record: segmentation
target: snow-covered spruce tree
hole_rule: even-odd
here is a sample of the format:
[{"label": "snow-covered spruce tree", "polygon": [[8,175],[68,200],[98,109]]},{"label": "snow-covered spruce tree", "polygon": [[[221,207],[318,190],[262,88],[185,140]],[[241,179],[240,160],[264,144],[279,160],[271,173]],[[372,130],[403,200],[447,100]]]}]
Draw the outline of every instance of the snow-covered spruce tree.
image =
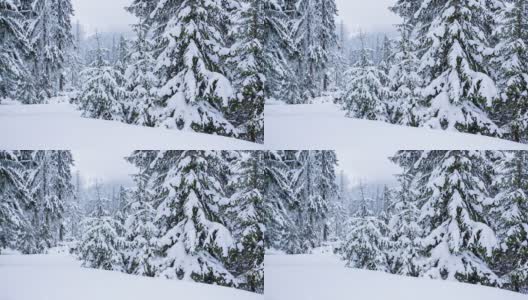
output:
[{"label": "snow-covered spruce tree", "polygon": [[264,8],[263,11],[264,15],[263,38],[263,59],[266,81],[265,87],[266,99],[271,99],[283,101],[287,103],[302,103],[301,91],[294,67],[290,62],[290,58],[294,55],[295,47],[290,30],[290,23],[293,18],[292,14],[295,10],[291,1],[262,0]]},{"label": "snow-covered spruce tree", "polygon": [[125,9],[132,14],[138,18],[139,24],[143,24],[149,29],[155,20],[154,18],[155,11],[159,9],[158,6],[160,0],[133,0],[131,4],[127,7]]},{"label": "snow-covered spruce tree", "polygon": [[491,45],[490,39],[495,21],[495,11],[501,4],[502,0],[485,1],[461,0],[463,1],[444,0],[427,2],[427,5],[422,5],[417,17],[420,29],[418,36],[418,42],[423,45],[419,56],[421,64],[420,70],[424,80],[424,86],[421,92],[424,99],[424,115],[423,126],[437,129],[450,130],[494,136],[499,136],[501,132],[497,126],[489,117],[487,111],[491,104],[497,97],[498,93],[494,80],[490,77],[489,67],[486,62],[488,50]]},{"label": "snow-covered spruce tree", "polygon": [[24,211],[32,202],[26,184],[24,177],[25,173],[25,166],[19,160],[19,153],[8,151],[0,151],[0,243],[0,250],[7,247],[18,249],[18,238],[22,231],[29,230],[29,223]]},{"label": "snow-covered spruce tree", "polygon": [[337,6],[334,0],[322,0],[318,2],[321,20],[321,26],[319,32],[320,43],[322,51],[321,67],[322,87],[322,91],[325,92],[329,89],[330,84],[329,69],[332,62],[332,57],[338,49],[338,39],[336,26]]},{"label": "snow-covered spruce tree", "polygon": [[[295,242],[299,243],[296,247],[298,253],[305,253],[310,249],[320,246],[324,238],[326,226],[326,218],[328,211],[329,199],[323,197],[320,181],[323,177],[320,159],[318,151],[296,151],[294,158],[297,164],[292,167],[292,187],[295,199],[294,205],[291,208],[292,217],[295,221],[295,226],[300,234],[299,239]],[[330,182],[323,180],[325,185]],[[326,188],[324,192],[329,192]]]},{"label": "snow-covered spruce tree", "polygon": [[[419,14],[417,14],[420,10],[425,0],[397,0],[395,4],[389,8],[390,10],[401,17],[403,20],[403,25],[407,25],[412,27],[419,22]],[[424,19],[420,19],[421,22],[425,21]]]},{"label": "snow-covered spruce tree", "polygon": [[362,43],[362,47],[359,60],[351,69],[347,71],[346,77],[350,79],[345,93],[343,97],[343,102],[344,108],[347,112],[348,117],[372,120],[387,121],[387,112],[386,99],[389,93],[388,89],[384,84],[389,81],[386,74],[373,64],[365,47],[364,40],[364,36],[361,36]]},{"label": "snow-covered spruce tree", "polygon": [[183,1],[161,1],[155,10],[153,18],[156,24],[153,36],[157,64],[155,68],[156,73],[160,80],[160,86],[158,90],[158,96],[153,113],[158,125],[163,127],[229,136],[237,136],[238,132],[234,126],[226,119],[225,112],[234,93],[231,82],[226,76],[225,60],[226,34],[223,30],[228,10],[224,7],[225,3],[219,0],[187,0]]},{"label": "snow-covered spruce tree", "polygon": [[230,221],[230,225],[236,244],[230,252],[229,259],[227,264],[228,268],[238,281],[238,288],[259,293],[264,293],[264,254],[265,250],[264,241],[265,226],[264,221],[264,200],[263,196],[264,178],[264,168],[261,168],[262,161],[264,156],[262,151],[241,152],[241,156],[235,163],[234,177],[232,186],[235,192],[231,197],[230,204],[227,210],[227,215]]},{"label": "snow-covered spruce tree", "polygon": [[0,3],[0,101],[4,98],[8,98],[19,99],[24,102],[31,102],[35,99],[21,99],[19,95],[22,91],[19,84],[24,81],[29,75],[27,68],[24,61],[29,51],[29,44],[25,34],[24,23],[24,16],[20,13],[18,1],[6,0],[1,0]]},{"label": "snow-covered spruce tree", "polygon": [[156,123],[153,116],[150,112],[157,98],[155,91],[158,82],[158,78],[154,74],[154,68],[155,62],[152,51],[152,44],[148,36],[148,27],[143,20],[134,27],[137,37],[132,46],[130,57],[130,63],[127,68],[124,75],[126,82],[126,88],[128,100],[125,105],[124,121],[130,124],[134,124],[152,127]]},{"label": "snow-covered spruce tree", "polygon": [[96,181],[96,192],[95,199],[91,200],[95,202],[95,207],[89,218],[83,221],[83,225],[84,231],[80,242],[77,249],[79,257],[83,262],[84,267],[107,270],[122,271],[123,269],[122,253],[123,245],[123,237],[119,236],[116,230],[122,225],[111,216],[106,207],[108,204],[108,199],[104,198],[101,192],[101,188]]},{"label": "snow-covered spruce tree", "polygon": [[296,236],[296,228],[294,222],[289,213],[289,210],[294,203],[294,198],[290,180],[290,168],[285,160],[285,155],[284,151],[266,151],[264,154],[264,162],[262,168],[264,168],[264,186],[263,191],[264,195],[266,228],[265,240],[266,248],[286,251],[291,254],[295,253],[290,245],[298,240]]},{"label": "snow-covered spruce tree", "polygon": [[81,233],[80,223],[79,220],[82,220],[85,216],[83,208],[82,210],[83,198],[84,200],[81,180],[81,176],[79,171],[77,171],[74,177],[73,184],[74,184],[73,193],[70,201],[66,202],[65,212],[65,216],[64,221],[67,234],[67,239],[76,241],[80,239]]},{"label": "snow-covered spruce tree", "polygon": [[[153,203],[156,210],[155,224],[159,231],[159,236],[156,241],[157,247],[157,275],[168,278],[231,286],[236,286],[236,278],[225,267],[224,262],[234,244],[233,236],[226,226],[226,219],[220,212],[225,209],[226,199],[219,177],[225,163],[220,152],[206,151],[160,151],[150,162],[149,169],[145,170],[146,174],[152,174],[152,180],[149,180],[149,188],[155,196]],[[134,155],[141,156],[143,152],[139,152]]]},{"label": "snow-covered spruce tree", "polygon": [[292,187],[295,199],[295,203],[291,212],[295,221],[295,225],[300,233],[297,248],[300,253],[305,253],[310,249],[320,246],[322,241],[324,222],[328,208],[328,204],[319,192],[318,182],[318,178],[321,174],[315,151],[297,151],[294,158],[297,163],[292,170]]},{"label": "snow-covered spruce tree", "polygon": [[412,39],[412,25],[404,24],[399,27],[399,31],[401,35],[396,52],[394,56],[392,65],[389,71],[390,86],[389,87],[391,92],[387,101],[389,121],[390,123],[416,127],[420,125],[421,115],[419,109],[422,98],[419,93],[419,89],[422,84],[422,79],[418,71],[419,65],[419,61],[416,55],[416,46]]},{"label": "snow-covered spruce tree", "polygon": [[499,173],[498,186],[500,191],[495,198],[495,204],[492,210],[491,215],[496,229],[500,244],[495,253],[492,266],[495,271],[501,278],[503,283],[503,287],[518,292],[524,292],[528,291],[528,245],[526,241],[528,240],[528,152],[524,151],[516,151],[512,152],[508,152],[500,167]]},{"label": "snow-covered spruce tree", "polygon": [[386,185],[384,185],[379,194],[378,199],[378,215],[381,220],[386,224],[388,224],[390,219],[391,211],[390,211],[392,203],[394,202],[394,193],[395,193],[394,189],[389,187]]},{"label": "snow-covered spruce tree", "polygon": [[388,75],[391,67],[393,65],[394,55],[394,41],[390,39],[387,35],[384,35],[381,50],[381,55],[379,64],[379,68],[386,74]]},{"label": "snow-covered spruce tree", "polygon": [[152,205],[153,196],[148,185],[148,177],[141,171],[135,177],[136,188],[133,192],[128,211],[128,216],[124,225],[125,232],[125,248],[124,253],[126,265],[124,271],[130,274],[153,277],[157,274],[156,265],[154,258],[157,256],[155,252],[157,248],[155,242],[158,232],[158,230],[154,222],[156,214],[156,211]]},{"label": "snow-covered spruce tree", "polygon": [[116,48],[115,57],[115,66],[117,70],[123,74],[124,74],[129,63],[130,52],[129,41],[124,37],[126,36],[120,35],[118,43]]},{"label": "snow-covered spruce tree", "polygon": [[33,205],[28,207],[27,214],[35,233],[33,241],[26,241],[26,248],[23,252],[30,253],[41,253],[46,249],[56,246],[58,242],[64,239],[66,230],[63,222],[65,210],[67,203],[73,195],[73,188],[71,170],[73,163],[71,152],[67,151],[35,151],[31,153],[31,163],[28,178],[29,191],[32,198]]},{"label": "snow-covered spruce tree", "polygon": [[66,73],[68,78],[68,83],[67,87],[72,90],[77,92],[81,89],[82,85],[82,81],[80,75],[85,66],[84,47],[84,32],[82,27],[78,19],[73,28],[73,43],[71,49],[68,54],[67,61]]},{"label": "snow-covered spruce tree", "polygon": [[369,208],[369,203],[364,191],[363,185],[360,186],[361,193],[359,201],[359,208],[353,217],[348,222],[346,226],[347,230],[347,234],[344,242],[338,251],[347,262],[347,266],[353,268],[381,271],[387,271],[387,259],[386,252],[389,246],[388,232],[388,228],[385,223],[378,218],[374,214]]},{"label": "snow-covered spruce tree", "polygon": [[510,0],[504,11],[501,24],[499,28],[499,37],[500,41],[495,50],[495,66],[497,70],[496,74],[500,97],[494,108],[494,114],[499,125],[503,128],[506,138],[519,142],[528,143],[528,24],[524,21],[528,19],[528,2],[525,0]]},{"label": "snow-covered spruce tree", "polygon": [[125,93],[123,87],[119,84],[124,82],[123,75],[115,68],[108,63],[105,59],[105,50],[100,46],[99,36],[96,37],[98,45],[95,51],[95,60],[91,63],[89,67],[82,72],[82,76],[85,78],[81,93],[79,97],[80,107],[83,112],[84,117],[101,119],[106,120],[123,120],[123,100]]},{"label": "snow-covered spruce tree", "polygon": [[[337,201],[338,193],[338,188],[336,176],[336,169],[338,162],[336,151],[322,150],[316,153],[320,168],[320,174],[317,185],[322,198],[323,202],[327,203],[327,213],[330,208],[334,206],[333,203]],[[331,229],[329,226],[329,222],[325,219],[323,226],[322,238],[324,242],[328,241]]]},{"label": "snow-covered spruce tree", "polygon": [[64,89],[66,82],[64,70],[68,54],[73,44],[73,37],[71,23],[71,17],[73,14],[73,8],[70,0],[35,0],[32,4],[32,15],[29,23],[28,30],[30,44],[32,51],[32,70],[39,93],[39,97],[40,101],[57,95],[58,92]]},{"label": "snow-covered spruce tree", "polygon": [[241,2],[239,7],[235,10],[237,13],[233,37],[234,43],[231,47],[231,53],[228,62],[231,66],[231,76],[236,93],[234,101],[231,101],[228,114],[228,118],[233,125],[237,128],[240,133],[240,137],[247,140],[262,143],[264,142],[264,106],[265,100],[264,85],[265,81],[263,63],[264,57],[262,45],[264,28],[263,8],[264,10],[263,2],[259,0],[246,0]]},{"label": "snow-covered spruce tree", "polygon": [[326,67],[330,60],[331,49],[337,45],[337,39],[335,25],[335,17],[337,13],[336,5],[334,0],[298,0],[296,6],[297,18],[294,20],[292,32],[296,52],[293,63],[297,64],[296,74],[301,80],[301,88],[303,92],[304,103],[311,98],[318,97],[328,84],[328,79],[326,75]]},{"label": "snow-covered spruce tree", "polygon": [[490,182],[486,175],[491,163],[485,151],[425,151],[419,159],[417,169],[432,169],[431,171],[421,175],[417,184],[417,201],[420,212],[419,223],[424,233],[421,242],[423,261],[423,276],[432,278],[495,286],[499,284],[499,277],[488,267],[488,262],[498,242],[494,231],[489,225],[489,216],[485,213],[489,209],[490,197],[488,189]]},{"label": "snow-covered spruce tree", "polygon": [[403,170],[403,174],[399,176],[399,181],[400,185],[394,201],[390,204],[390,218],[388,225],[390,232],[390,237],[389,264],[390,267],[389,272],[406,276],[418,277],[421,272],[419,260],[420,256],[419,251],[420,249],[419,240],[421,236],[421,228],[418,223],[419,211],[416,205],[416,196],[413,189],[413,177],[406,173],[411,170]]},{"label": "snow-covered spruce tree", "polygon": [[338,33],[337,44],[332,53],[332,59],[330,63],[330,70],[332,75],[330,79],[330,85],[329,87],[331,91],[337,91],[335,102],[340,104],[341,100],[341,93],[345,90],[346,84],[346,78],[342,75],[350,68],[351,64],[350,50],[349,39],[349,34],[347,30],[343,20],[341,20],[338,25],[337,32]]}]

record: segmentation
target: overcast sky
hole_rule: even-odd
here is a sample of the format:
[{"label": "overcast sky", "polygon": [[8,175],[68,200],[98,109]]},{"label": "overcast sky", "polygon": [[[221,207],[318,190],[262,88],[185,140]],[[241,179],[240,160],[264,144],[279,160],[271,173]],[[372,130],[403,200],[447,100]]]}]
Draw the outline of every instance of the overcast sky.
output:
[{"label": "overcast sky", "polygon": [[[124,7],[130,4],[132,0],[72,0],[76,14],[75,19],[79,19],[81,23],[87,27],[90,32],[97,30],[102,31],[108,31],[113,30],[118,31],[127,30],[129,25],[134,23],[134,17],[124,10]],[[398,23],[398,17],[391,13],[388,9],[396,0],[336,0],[338,6],[340,18],[342,18],[352,32],[360,28],[366,31],[386,30],[391,28],[393,24]]]},{"label": "overcast sky", "polygon": [[131,175],[136,173],[136,169],[133,165],[128,163],[124,158],[130,155],[133,152],[129,150],[117,149],[114,147],[108,147],[103,149],[95,149],[95,148],[80,150],[72,150],[72,154],[75,162],[74,172],[78,170],[80,173],[83,179],[88,185],[92,184],[97,180],[104,182],[110,182],[131,183],[132,181]]},{"label": "overcast sky", "polygon": [[124,7],[129,5],[133,0],[72,0],[75,12],[74,20],[79,20],[81,24],[86,27],[87,31],[92,32],[96,30],[104,32],[107,31],[125,31],[129,29],[129,25],[134,23],[135,18],[124,9]]},{"label": "overcast sky", "polygon": [[383,31],[393,29],[393,25],[399,23],[399,17],[392,13],[388,8],[394,4],[397,0],[336,0],[339,12],[339,18],[343,20],[351,32],[361,29],[364,31]]},{"label": "overcast sky", "polygon": [[[386,148],[380,149],[365,149],[355,148],[346,150],[340,149],[336,150],[339,162],[338,170],[343,170],[350,180],[353,185],[357,184],[360,180],[364,183],[368,184],[385,183],[389,184],[397,182],[394,175],[400,173],[400,168],[387,159],[398,151]],[[124,184],[131,184],[132,180],[131,175],[136,173],[136,168],[123,159],[132,153],[130,150],[117,149],[113,148],[97,149],[92,148],[83,150],[72,150],[75,162],[75,171],[79,170],[84,181],[89,185],[94,183],[96,179],[108,183],[110,182]]]},{"label": "overcast sky", "polygon": [[388,147],[380,149],[363,149],[359,148],[341,149],[336,150],[339,163],[338,169],[343,171],[350,179],[352,184],[358,184],[360,180],[364,183],[382,183],[391,184],[397,182],[395,175],[399,174],[401,171],[400,167],[390,161],[389,157],[393,156],[398,150],[386,148]]}]

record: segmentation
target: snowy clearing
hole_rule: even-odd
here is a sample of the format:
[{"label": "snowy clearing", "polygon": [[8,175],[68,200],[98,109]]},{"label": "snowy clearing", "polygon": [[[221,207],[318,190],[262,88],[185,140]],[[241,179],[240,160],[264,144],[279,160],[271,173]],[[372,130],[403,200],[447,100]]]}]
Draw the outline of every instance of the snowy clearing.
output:
[{"label": "snowy clearing", "polygon": [[352,299],[365,300],[440,300],[453,299],[476,300],[516,300],[526,299],[526,295],[519,294],[503,290],[492,288],[459,283],[402,277],[378,272],[351,269],[344,267],[344,263],[331,254],[315,254],[311,255],[267,255],[265,260],[266,268],[266,299],[273,300],[289,300],[293,299],[314,300],[348,300]]},{"label": "snowy clearing", "polygon": [[73,105],[66,103],[61,103],[30,105],[17,105],[12,103],[0,105],[0,128],[5,129],[0,132],[1,148],[6,149],[80,149],[84,150],[105,147],[140,150],[162,149],[181,150],[258,150],[262,146],[240,140],[218,136],[189,132],[185,132],[160,128],[152,128],[130,125],[118,122],[83,118]]},{"label": "snowy clearing", "polygon": [[0,255],[0,280],[2,284],[0,299],[5,300],[69,300],[73,299],[82,300],[107,300],[162,299],[223,300],[262,300],[263,296],[239,290],[209,285],[170,280],[139,277],[113,272],[81,268],[80,263],[70,256],[66,254],[32,255],[28,256],[12,254],[13,255]]},{"label": "snowy clearing", "polygon": [[526,150],[528,146],[496,138],[421,128],[416,128],[394,125],[382,122],[347,118],[344,111],[340,110],[338,106],[331,103],[292,105],[274,104],[266,105],[265,132],[265,142],[267,147],[273,149],[292,149],[307,150],[353,148],[372,149],[386,149],[390,147],[391,151],[404,150],[461,150]]}]

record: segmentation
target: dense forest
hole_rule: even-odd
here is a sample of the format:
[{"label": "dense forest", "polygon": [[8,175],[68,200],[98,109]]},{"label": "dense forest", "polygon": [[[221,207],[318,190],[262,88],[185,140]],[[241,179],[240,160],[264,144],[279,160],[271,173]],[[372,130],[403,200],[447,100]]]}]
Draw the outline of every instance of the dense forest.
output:
[{"label": "dense forest", "polygon": [[266,69],[267,89],[270,98],[292,104],[309,103],[318,98],[330,98],[341,106],[349,117],[380,121],[407,126],[432,128],[500,137],[520,142],[526,142],[528,135],[526,119],[528,97],[528,25],[522,21],[528,19],[528,5],[525,0],[459,1],[398,0],[390,9],[403,20],[396,27],[397,37],[390,33],[372,44],[372,33],[361,32],[352,38],[343,24],[336,25],[337,10],[334,0],[285,0],[275,2],[271,1],[265,29],[267,33],[264,48],[266,66],[275,66]]},{"label": "dense forest", "polygon": [[228,136],[263,143],[264,79],[262,68],[262,34],[258,20],[262,11],[261,2],[241,0],[219,1],[133,1],[126,9],[139,20],[131,29],[132,37],[121,36],[113,49],[105,48],[97,33],[90,51],[83,50],[82,25],[72,26],[73,7],[70,0],[1,0],[0,5],[0,50],[0,99],[5,98],[28,104],[45,103],[58,96],[64,96],[77,105],[85,117],[112,120],[138,125],[184,130]]},{"label": "dense forest", "polygon": [[262,194],[262,181],[258,167],[263,152],[195,151],[137,151],[126,159],[138,168],[132,186],[107,186],[98,179],[89,186],[84,186],[78,174],[72,176],[73,158],[69,151],[0,151],[0,249],[9,248],[28,254],[41,254],[56,246],[67,245],[86,267],[123,272],[136,275],[184,280],[226,286],[262,293],[264,288],[264,204]]},{"label": "dense forest", "polygon": [[269,154],[265,168],[268,180],[265,190],[266,203],[272,216],[267,222],[266,242],[271,251],[279,251],[291,254],[307,254],[317,248],[329,246],[352,268],[372,270],[407,276],[449,280],[498,287],[524,293],[528,293],[528,200],[526,196],[528,192],[528,153],[523,151],[401,151],[390,159],[403,168],[398,177],[399,184],[374,188],[362,183],[352,188],[344,175],[335,176],[336,153],[322,151],[283,152]]}]

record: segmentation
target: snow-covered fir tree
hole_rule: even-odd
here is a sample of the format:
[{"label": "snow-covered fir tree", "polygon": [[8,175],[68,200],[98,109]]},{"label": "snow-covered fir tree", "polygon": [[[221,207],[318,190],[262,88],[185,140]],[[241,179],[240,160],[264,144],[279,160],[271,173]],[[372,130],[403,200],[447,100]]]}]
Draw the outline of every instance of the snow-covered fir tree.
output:
[{"label": "snow-covered fir tree", "polygon": [[71,168],[73,165],[73,159],[70,151],[36,151],[31,154],[33,164],[28,175],[29,190],[33,203],[28,209],[28,213],[34,231],[33,241],[27,241],[27,248],[23,250],[28,253],[40,253],[45,249],[56,246],[58,242],[63,240],[65,236],[65,230],[63,222],[64,214],[67,203],[71,199],[73,191],[71,172]]},{"label": "snow-covered fir tree", "polygon": [[419,61],[416,55],[416,46],[412,39],[412,29],[408,24],[404,24],[399,27],[401,35],[398,45],[397,51],[393,58],[393,62],[388,73],[390,81],[390,93],[387,102],[389,122],[392,123],[415,127],[419,126],[421,121],[420,106],[420,102],[422,98],[418,91],[422,83],[422,79],[418,71]]},{"label": "snow-covered fir tree", "polygon": [[269,151],[264,154],[264,164],[260,167],[264,169],[264,188],[263,190],[266,215],[265,218],[267,227],[265,237],[266,247],[272,249],[278,249],[293,253],[292,249],[289,245],[290,241],[293,242],[297,240],[293,238],[295,235],[295,225],[289,213],[290,208],[294,202],[294,198],[290,180],[290,168],[285,160],[285,155],[284,151]]},{"label": "snow-covered fir tree", "polygon": [[66,80],[64,70],[68,55],[68,51],[70,51],[73,44],[73,38],[71,22],[71,17],[73,14],[73,8],[70,0],[36,0],[31,4],[32,14],[29,24],[28,29],[29,40],[32,51],[32,70],[39,93],[40,102],[44,99],[56,96],[58,92],[63,90],[66,84]]},{"label": "snow-covered fir tree", "polygon": [[126,36],[120,35],[118,43],[115,52],[115,66],[117,70],[124,74],[127,67],[129,63],[130,50],[129,49],[129,41],[124,37]]},{"label": "snow-covered fir tree", "polygon": [[320,44],[322,51],[321,67],[322,87],[322,91],[324,92],[328,91],[330,84],[329,70],[333,55],[338,48],[338,39],[336,26],[337,6],[335,0],[322,0],[318,3],[321,21],[319,33]]},{"label": "snow-covered fir tree", "polygon": [[155,242],[158,233],[158,229],[154,223],[156,212],[152,204],[153,196],[148,185],[148,177],[140,171],[140,174],[135,176],[136,189],[134,191],[129,205],[128,216],[124,225],[126,231],[125,236],[125,271],[130,274],[146,276],[152,277],[156,275],[156,263],[154,259],[156,256],[155,252],[157,248]]},{"label": "snow-covered fir tree", "polygon": [[328,215],[330,207],[337,197],[337,186],[335,178],[335,170],[337,163],[335,152],[331,151],[282,151],[266,153],[265,161],[265,182],[264,195],[268,217],[266,239],[268,248],[280,250],[293,254],[307,253],[313,248],[321,246],[323,242],[327,240],[330,233]]},{"label": "snow-covered fir tree", "polygon": [[421,236],[421,228],[418,223],[419,211],[416,205],[416,196],[413,189],[413,178],[406,173],[410,170],[404,170],[402,175],[399,178],[400,186],[394,201],[390,205],[388,226],[390,231],[390,236],[389,265],[391,273],[416,277],[420,275],[421,270],[419,261],[420,257],[419,250],[420,250],[419,239]]},{"label": "snow-covered fir tree", "polygon": [[384,73],[388,75],[391,67],[393,65],[394,53],[394,41],[390,39],[386,34],[383,38],[383,41],[381,49],[379,67]]},{"label": "snow-covered fir tree", "polygon": [[66,204],[64,221],[68,239],[71,240],[79,240],[82,232],[79,220],[82,220],[85,216],[82,205],[84,200],[83,193],[82,181],[81,176],[79,171],[77,171],[74,176],[73,183],[73,191],[71,199]]},{"label": "snow-covered fir tree", "polygon": [[424,276],[432,278],[454,280],[470,283],[478,283],[486,285],[495,285],[499,284],[499,277],[488,267],[487,262],[497,244],[497,238],[494,231],[490,226],[489,219],[485,212],[489,209],[490,195],[488,188],[490,184],[485,177],[486,172],[491,162],[484,151],[425,151],[420,158],[419,164],[423,164],[425,168],[433,168],[417,182],[418,192],[418,207],[420,211],[419,222],[424,234],[421,243],[424,259]]},{"label": "snow-covered fir tree", "polygon": [[84,231],[77,249],[79,255],[83,262],[83,267],[120,271],[123,269],[123,262],[121,253],[123,246],[123,238],[119,236],[117,230],[121,225],[116,219],[111,216],[107,209],[108,204],[108,200],[102,195],[101,188],[96,181],[96,193],[94,201],[95,206],[89,218],[85,219],[83,225]]},{"label": "snow-covered fir tree", "polygon": [[231,48],[231,54],[228,62],[233,70],[231,77],[233,81],[233,85],[236,91],[235,100],[230,103],[228,118],[234,126],[238,128],[241,137],[247,140],[264,143],[264,106],[265,100],[264,85],[265,81],[263,65],[263,50],[262,46],[263,36],[263,3],[259,0],[248,0],[240,2],[240,7],[236,10],[239,14],[236,16],[237,22],[234,26],[235,35],[232,37],[235,41]]},{"label": "snow-covered fir tree", "polygon": [[292,216],[295,220],[295,225],[301,235],[298,240],[301,244],[297,246],[301,254],[304,253],[309,249],[319,247],[323,240],[326,217],[328,210],[328,199],[323,198],[320,187],[319,182],[322,177],[322,171],[317,151],[300,151],[295,154],[295,159],[299,164],[293,168],[292,186],[295,199],[294,207],[292,207]]},{"label": "snow-covered fir tree", "polygon": [[494,108],[494,115],[498,123],[504,131],[506,138],[519,142],[528,143],[528,25],[525,21],[528,17],[528,2],[524,0],[511,0],[503,11],[502,20],[499,29],[499,44],[496,46],[494,59],[496,71],[497,82],[500,93],[500,99],[498,99]]},{"label": "snow-covered fir tree", "polygon": [[105,49],[101,48],[99,37],[96,37],[98,46],[95,52],[95,59],[88,68],[83,71],[82,75],[85,79],[79,98],[80,107],[83,111],[83,117],[96,118],[106,120],[123,120],[123,108],[125,105],[123,100],[125,92],[120,83],[124,82],[123,75],[105,59]]},{"label": "snow-covered fir tree", "polygon": [[328,241],[330,233],[328,218],[328,212],[333,205],[334,202],[336,202],[338,195],[338,188],[336,176],[336,168],[338,164],[337,156],[335,151],[317,151],[320,169],[320,176],[318,176],[318,181],[317,185],[320,192],[322,201],[326,203],[327,213],[324,220],[322,238],[324,242]]},{"label": "snow-covered fir tree", "polygon": [[[20,3],[18,1],[6,0],[1,0],[0,3],[0,92],[0,101],[4,98],[17,98],[23,91],[20,83],[28,79],[29,73],[24,61],[29,51],[29,43],[26,36],[24,25],[25,20],[23,15],[19,10]],[[23,103],[31,102],[35,99],[22,99]]]},{"label": "snow-covered fir tree", "polygon": [[233,97],[234,91],[231,81],[226,77],[225,56],[223,52],[227,46],[226,35],[224,31],[227,10],[223,1],[214,0],[161,1],[153,13],[156,24],[153,38],[156,51],[155,56],[157,62],[155,70],[160,82],[154,115],[159,126],[173,129],[188,130],[205,133],[213,133],[228,136],[237,136],[239,131],[226,119],[225,112]]},{"label": "snow-covered fir tree", "polygon": [[298,103],[302,102],[301,92],[298,80],[295,71],[295,66],[290,63],[290,59],[293,55],[295,47],[290,30],[291,28],[290,23],[292,19],[291,15],[294,10],[292,1],[287,1],[263,0],[264,10],[264,24],[263,29],[264,33],[263,42],[263,52],[264,56],[263,61],[266,79],[265,91],[268,99],[283,100],[287,103]]},{"label": "snow-covered fir tree", "polygon": [[[158,255],[157,260],[158,271],[156,275],[168,278],[186,280],[232,286],[236,284],[236,278],[228,271],[223,263],[233,245],[234,241],[232,234],[226,226],[225,216],[219,214],[228,203],[219,176],[223,161],[220,152],[202,151],[160,151],[150,162],[150,170],[144,170],[154,176],[147,187],[152,190],[154,194],[153,204],[156,210],[155,224],[159,231],[159,235],[156,241]],[[141,156],[146,154],[139,152],[134,156]]]},{"label": "snow-covered fir tree", "polygon": [[29,224],[24,210],[32,203],[29,192],[26,187],[25,177],[25,166],[19,161],[20,157],[19,153],[7,151],[0,151],[0,242],[0,249],[9,247],[16,249],[18,248],[16,244],[19,234],[25,230],[28,230]]},{"label": "snow-covered fir tree", "polygon": [[337,44],[337,38],[335,26],[335,17],[337,13],[336,5],[334,0],[298,0],[296,4],[296,9],[297,17],[293,23],[292,34],[296,53],[292,63],[297,64],[296,73],[300,80],[300,87],[303,93],[304,103],[308,99],[320,96],[321,92],[328,87],[327,66],[330,60],[331,51]]},{"label": "snow-covered fir tree", "polygon": [[349,80],[346,91],[343,97],[343,102],[344,108],[347,112],[347,116],[357,118],[372,120],[379,120],[383,121],[387,120],[387,109],[385,100],[388,96],[389,91],[385,85],[388,80],[387,75],[377,66],[370,59],[369,54],[364,44],[364,39],[362,36],[362,47],[359,61],[350,69],[348,70],[346,75]]},{"label": "snow-covered fir tree", "polygon": [[528,152],[524,151],[514,151],[506,153],[505,159],[501,160],[497,185],[500,191],[495,197],[491,214],[500,244],[496,251],[493,261],[493,268],[497,274],[501,277],[504,287],[519,292],[528,292],[528,245],[526,241],[528,240]]},{"label": "snow-covered fir tree", "polygon": [[264,217],[264,200],[263,196],[264,178],[264,170],[261,166],[263,158],[263,151],[253,151],[241,153],[243,157],[239,158],[234,171],[235,176],[233,185],[234,193],[231,197],[231,203],[227,209],[227,214],[232,223],[231,228],[236,244],[230,252],[229,259],[228,268],[234,275],[239,283],[238,287],[247,290],[260,293],[264,293],[264,237],[265,230]]},{"label": "snow-covered fir tree", "polygon": [[339,252],[347,263],[347,267],[381,271],[387,271],[387,261],[386,250],[389,246],[388,232],[388,228],[369,208],[369,200],[365,194],[363,185],[360,185],[361,193],[359,201],[359,207],[356,213],[347,223],[347,234],[345,240],[339,250]]},{"label": "snow-covered fir tree", "polygon": [[420,71],[424,79],[424,86],[421,92],[425,101],[423,126],[437,129],[452,130],[463,132],[496,136],[501,134],[499,128],[489,117],[487,112],[491,104],[499,95],[494,81],[490,76],[489,66],[487,60],[491,43],[492,29],[496,21],[494,11],[501,6],[502,0],[486,1],[474,1],[470,0],[458,1],[444,0],[431,2],[421,6],[417,13],[417,20],[419,31],[417,41],[422,45],[419,52],[420,66]]},{"label": "snow-covered fir tree", "polygon": [[153,46],[147,36],[148,32],[148,26],[141,22],[135,26],[135,30],[137,37],[132,46],[130,57],[130,63],[127,68],[124,75],[126,82],[127,99],[129,99],[125,105],[124,111],[124,118],[126,123],[134,124],[152,127],[156,124],[152,114],[151,110],[157,97],[155,90],[158,83],[158,79],[154,73],[154,69],[155,61],[152,52]]}]

